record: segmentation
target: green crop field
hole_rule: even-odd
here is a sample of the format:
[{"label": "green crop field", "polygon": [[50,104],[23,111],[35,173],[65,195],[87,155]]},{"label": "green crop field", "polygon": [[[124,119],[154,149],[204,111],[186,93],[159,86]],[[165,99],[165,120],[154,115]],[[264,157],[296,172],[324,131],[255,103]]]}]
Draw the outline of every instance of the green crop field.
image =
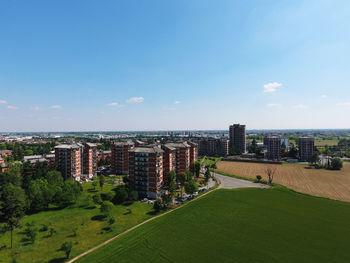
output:
[{"label": "green crop field", "polygon": [[218,190],[189,204],[184,207],[144,225],[86,256],[82,258],[77,262],[216,262],[308,262],[350,262],[349,246],[350,242],[350,204],[319,198],[302,195],[280,187],[271,189],[256,189]]},{"label": "green crop field", "polygon": [[[95,194],[95,192],[90,193],[91,183],[83,184],[84,191],[79,201],[76,205],[59,210],[46,211],[24,217],[21,221],[22,229],[17,229],[14,233],[14,248],[10,250],[10,233],[0,234],[0,262],[10,262],[15,259],[19,262],[65,262],[65,253],[59,250],[62,244],[66,241],[72,241],[73,245],[71,257],[78,255],[91,248],[141,222],[152,217],[152,206],[138,202],[128,205],[120,205],[114,206],[111,214],[115,217],[116,221],[110,230],[103,230],[108,226],[108,222],[99,219],[100,212],[99,207],[93,208],[82,207],[87,196]],[[50,236],[48,231],[42,232],[38,232],[38,236],[34,244],[26,242],[23,230],[26,224],[34,222],[36,228],[39,229],[45,224],[55,229],[56,233]],[[111,191],[114,187],[106,184],[103,188],[103,194]],[[95,191],[101,192],[98,186]],[[75,235],[73,230],[77,230]]]}]

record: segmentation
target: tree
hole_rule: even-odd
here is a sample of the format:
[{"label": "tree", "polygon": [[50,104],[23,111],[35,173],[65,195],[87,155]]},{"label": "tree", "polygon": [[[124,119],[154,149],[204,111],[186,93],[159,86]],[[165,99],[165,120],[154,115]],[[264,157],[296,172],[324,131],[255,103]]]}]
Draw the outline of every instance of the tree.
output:
[{"label": "tree", "polygon": [[120,187],[121,188],[117,188],[115,192],[115,195],[113,199],[113,203],[117,204],[121,204],[125,201],[126,201],[128,197],[128,193],[125,189]]},{"label": "tree", "polygon": [[191,180],[185,184],[185,192],[190,195],[191,195],[198,190],[198,187],[195,181],[193,179]]},{"label": "tree", "polygon": [[93,180],[95,181],[92,182],[93,190],[96,191],[96,188],[98,184],[97,181]]},{"label": "tree", "polygon": [[26,199],[25,194],[23,189],[17,186],[10,184],[3,188],[1,193],[0,212],[2,218],[6,224],[6,230],[9,230],[11,233],[11,249],[13,246],[13,230],[18,227],[19,227],[19,223],[20,219],[24,216],[24,214],[26,207]]},{"label": "tree", "polygon": [[38,230],[32,226],[28,226],[24,231],[25,236],[26,235],[28,240],[29,240],[33,245],[35,241],[38,233]]},{"label": "tree", "polygon": [[155,211],[156,212],[158,213],[162,208],[162,203],[161,199],[157,199],[154,203],[153,207]]},{"label": "tree", "polygon": [[318,162],[319,162],[320,159],[319,158],[318,153],[314,153],[310,158],[310,164],[314,164]]},{"label": "tree", "polygon": [[270,167],[269,166],[266,170],[266,173],[268,177],[268,183],[271,184],[272,184],[276,170],[276,168]]},{"label": "tree", "polygon": [[330,169],[335,170],[341,170],[343,167],[343,163],[341,159],[337,158],[333,158],[331,161]]},{"label": "tree", "polygon": [[71,241],[67,241],[63,243],[60,249],[60,250],[65,252],[67,260],[69,258],[72,248],[72,243]]},{"label": "tree", "polygon": [[103,202],[100,194],[94,194],[92,198],[94,203],[98,205],[101,205],[102,203]]},{"label": "tree", "polygon": [[182,173],[181,173],[176,176],[176,180],[179,185],[180,185],[181,195],[182,197],[183,193],[183,189],[187,180],[186,175],[186,173],[184,172]]},{"label": "tree", "polygon": [[260,175],[257,175],[256,177],[259,184],[262,178],[262,176]]},{"label": "tree", "polygon": [[195,174],[196,178],[199,178],[201,169],[201,162],[197,161],[195,163]]},{"label": "tree", "polygon": [[102,191],[103,186],[105,182],[105,178],[104,175],[100,175],[99,178],[99,184]]},{"label": "tree", "polygon": [[162,194],[163,207],[164,209],[168,207],[172,204],[173,198],[170,194],[164,194],[163,196]]},{"label": "tree", "polygon": [[104,214],[105,215],[109,215],[112,211],[114,205],[112,205],[114,204],[108,201],[104,201],[104,203],[103,201],[100,208],[100,212]]},{"label": "tree", "polygon": [[132,201],[137,201],[138,199],[138,192],[136,191],[131,191],[129,194],[129,200]]},{"label": "tree", "polygon": [[206,169],[205,176],[204,174],[205,178],[205,183],[208,184],[210,177],[211,179],[211,174],[209,169]]},{"label": "tree", "polygon": [[31,181],[27,190],[27,194],[30,204],[30,210],[33,211],[41,211],[48,208],[50,202],[51,202],[54,195],[55,194],[53,189],[52,188],[55,186],[51,186],[51,189],[46,179],[37,179]]}]

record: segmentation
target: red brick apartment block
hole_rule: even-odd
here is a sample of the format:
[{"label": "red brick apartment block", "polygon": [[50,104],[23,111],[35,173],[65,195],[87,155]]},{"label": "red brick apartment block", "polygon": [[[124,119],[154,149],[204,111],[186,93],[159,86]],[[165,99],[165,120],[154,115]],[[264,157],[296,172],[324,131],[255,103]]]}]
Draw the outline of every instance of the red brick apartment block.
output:
[{"label": "red brick apartment block", "polygon": [[127,141],[125,142],[114,142],[111,147],[112,148],[111,167],[113,172],[120,175],[128,174],[129,172],[129,151],[133,149],[135,144],[131,141]]}]

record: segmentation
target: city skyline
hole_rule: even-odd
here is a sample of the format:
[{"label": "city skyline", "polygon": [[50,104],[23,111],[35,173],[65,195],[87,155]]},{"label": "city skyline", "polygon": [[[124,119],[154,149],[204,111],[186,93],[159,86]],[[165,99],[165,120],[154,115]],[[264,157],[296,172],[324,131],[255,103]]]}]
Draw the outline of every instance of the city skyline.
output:
[{"label": "city skyline", "polygon": [[0,56],[0,132],[129,131],[179,130],[226,130],[230,124],[241,123],[247,125],[247,130],[262,129],[349,129],[350,125],[345,118],[350,112],[349,70],[350,66],[349,42],[350,38],[348,14],[350,10],[349,1],[317,1],[287,1],[282,4],[274,1],[242,3],[235,1],[180,1],[173,2],[153,1],[123,2],[107,1],[97,4],[91,1],[49,3],[42,1],[0,4],[0,22],[5,26],[1,29]]}]

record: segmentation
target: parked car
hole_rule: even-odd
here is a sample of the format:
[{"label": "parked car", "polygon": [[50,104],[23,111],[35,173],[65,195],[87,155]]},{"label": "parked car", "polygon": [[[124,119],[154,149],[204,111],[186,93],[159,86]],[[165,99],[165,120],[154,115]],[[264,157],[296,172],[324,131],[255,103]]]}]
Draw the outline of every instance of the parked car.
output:
[{"label": "parked car", "polygon": [[152,200],[148,200],[148,204],[149,204],[153,205],[154,203],[154,201]]},{"label": "parked car", "polygon": [[149,199],[145,198],[140,201],[142,202],[148,202],[148,200]]}]

